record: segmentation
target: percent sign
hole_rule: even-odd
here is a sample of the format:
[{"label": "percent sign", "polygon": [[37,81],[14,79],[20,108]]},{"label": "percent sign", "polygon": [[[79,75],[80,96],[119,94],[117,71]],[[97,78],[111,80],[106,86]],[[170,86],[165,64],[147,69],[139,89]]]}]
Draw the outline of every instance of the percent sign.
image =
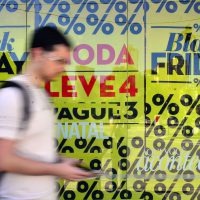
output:
[{"label": "percent sign", "polygon": [[[36,10],[35,21],[36,27],[41,26],[50,25],[55,26],[57,25],[49,20],[51,16],[55,16],[55,10],[57,7],[60,13],[58,16],[58,23],[62,26],[67,27],[64,34],[68,34],[73,28],[74,33],[80,35],[86,32],[86,25],[82,22],[76,22],[80,17],[81,13],[83,13],[85,7],[90,14],[86,17],[86,21],[88,25],[96,27],[95,28],[92,34],[97,34],[101,30],[103,33],[108,35],[113,33],[114,29],[113,23],[105,22],[111,11],[114,6],[115,10],[120,13],[120,14],[116,16],[115,20],[116,24],[120,26],[124,26],[124,27],[121,33],[122,35],[126,33],[130,28],[131,33],[138,34],[142,31],[142,27],[140,23],[133,22],[136,16],[136,14],[140,9],[143,6],[144,9],[148,10],[149,7],[147,3],[138,2],[133,14],[127,20],[126,14],[121,14],[123,12],[128,8],[125,2],[117,2],[117,0],[107,1],[106,0],[106,4],[101,4],[101,6],[107,6],[107,8],[101,19],[99,19],[98,15],[94,14],[99,10],[99,5],[96,1],[82,0],[77,1],[73,0],[72,1],[75,5],[79,5],[77,10],[73,17],[71,17],[67,14],[71,8],[71,4],[65,1],[53,0],[50,1],[44,0],[46,4],[51,4],[51,6],[45,17],[42,18],[42,16],[39,12],[42,8],[41,4],[36,3],[39,0],[32,0],[28,5],[27,10],[29,11],[34,3],[35,5],[35,12]],[[25,2],[29,0],[25,0],[23,1]]]},{"label": "percent sign", "polygon": [[112,23],[107,23],[107,22],[105,23],[106,20],[109,14],[116,3],[116,0],[112,0],[108,5],[108,6],[105,12],[100,20],[94,25],[96,26],[93,32],[93,34],[97,34],[99,32],[100,28],[104,34],[109,34],[113,33],[114,29],[114,27]]},{"label": "percent sign", "polygon": [[194,83],[196,83],[196,87],[199,86],[200,83],[200,79],[196,78],[194,78]]},{"label": "percent sign", "polygon": [[6,8],[6,10],[12,13],[13,12],[17,11],[18,9],[18,3],[16,1],[12,0],[3,0],[0,5],[0,13],[5,6]]},{"label": "percent sign", "polygon": [[[155,94],[152,99],[153,104],[156,106],[162,106],[158,112],[154,120],[151,124],[148,130],[147,129],[146,137],[148,137],[151,132],[156,125],[160,117],[167,108],[169,114],[171,115],[175,115],[179,113],[180,109],[179,105],[175,103],[170,103],[171,100],[174,95],[173,94],[169,94],[166,100],[162,94]],[[182,95],[180,99],[181,104],[186,107],[189,106],[190,106],[189,110],[186,113],[186,115],[190,115],[195,107],[196,107],[200,97],[199,98],[199,94],[195,100],[189,95],[187,94],[183,95]],[[175,119],[177,118],[170,118],[171,120],[171,126],[174,127],[172,126],[176,127],[178,120]],[[145,114],[148,115],[151,111],[151,107],[149,104],[148,106]]]},{"label": "percent sign", "polygon": [[76,195],[74,191],[72,190],[68,190],[66,189],[70,182],[71,181],[62,180],[63,183],[61,184],[62,183],[57,183],[57,187],[58,195],[59,198],[63,196],[65,200],[66,199],[70,199],[73,200],[71,199],[75,200],[76,199]]},{"label": "percent sign", "polygon": [[36,13],[40,11],[42,9],[42,5],[39,0],[21,0],[22,3],[26,4],[26,12],[29,12],[34,5],[34,9]]},{"label": "percent sign", "polygon": [[[180,170],[175,170],[175,172],[178,172],[175,177],[172,184],[169,187],[168,191],[167,192],[165,187],[165,192],[166,192],[163,198],[163,200],[167,199],[168,196],[179,179],[181,175],[183,175],[183,179],[187,182],[191,182],[194,178],[194,172],[190,170],[184,170],[184,169],[189,163],[187,162],[184,167]],[[190,141],[191,143],[190,148],[187,148],[188,151],[191,150],[189,155],[188,158],[192,158],[194,154],[198,148],[199,146],[199,142],[200,140],[198,140],[194,148],[193,149],[193,145],[192,141]],[[191,190],[190,184],[186,184],[182,189],[183,193],[185,193],[187,195],[191,195],[194,191]],[[195,199],[195,198],[199,191],[199,190],[200,189],[196,190],[192,197],[189,199]],[[181,195],[177,193],[176,198],[177,199],[181,199]],[[169,197],[169,199],[174,199],[171,197]],[[188,189],[190,190],[185,190]],[[179,152],[180,154],[180,151]]]},{"label": "percent sign", "polygon": [[180,3],[186,5],[188,5],[185,11],[185,13],[189,13],[191,10],[193,8],[195,12],[199,14],[200,12],[200,2],[195,0],[179,0]]},{"label": "percent sign", "polygon": [[[136,16],[136,14],[140,9],[143,4],[143,2],[137,2],[137,7],[134,10],[133,8],[133,13],[128,20],[125,12],[125,14],[121,14],[123,13],[127,10],[127,5],[126,3],[122,1],[118,2],[115,0],[111,0],[113,1],[110,1],[106,10],[104,14],[100,20],[97,15],[93,14],[89,15],[87,19],[87,23],[92,26],[95,26],[95,28],[93,32],[93,34],[96,34],[101,30],[103,33],[108,35],[113,33],[114,29],[114,27],[112,23],[105,22],[108,17],[110,13],[114,6],[116,12],[121,13],[119,14],[117,14],[115,18],[115,23],[119,26],[124,26],[123,30],[121,32],[122,36],[123,35],[128,31],[129,27],[132,34],[138,34],[142,31],[142,27],[140,23],[133,22]],[[144,9],[148,10],[149,7],[145,3]],[[135,4],[136,4],[136,2],[131,2]]]},{"label": "percent sign", "polygon": [[157,10],[156,9],[156,13],[160,13],[163,9],[165,6],[165,10],[166,8],[167,12],[172,13],[176,12],[178,7],[176,2],[175,1],[159,0],[152,0],[152,3],[159,4],[159,6]]},{"label": "percent sign", "polygon": [[115,19],[115,23],[120,26],[124,26],[123,30],[121,32],[122,36],[123,35],[128,32],[129,27],[132,34],[137,34],[141,33],[142,29],[142,25],[140,23],[136,22],[134,22],[134,20],[136,16],[136,14],[132,14],[130,18],[128,20],[126,16],[127,15],[122,14],[118,14]]},{"label": "percent sign", "polygon": [[67,145],[66,147],[65,144],[67,141],[67,139],[62,139],[62,140],[59,144],[59,141],[57,139],[55,140],[57,148],[57,152],[61,152],[64,153],[69,152],[70,153],[74,153],[74,151],[73,147]]},{"label": "percent sign", "polygon": [[118,163],[119,169],[123,171],[127,171],[127,173],[125,177],[128,177],[133,171],[136,165],[139,160],[139,158],[143,152],[144,149],[142,148],[143,146],[143,139],[140,137],[133,137],[132,140],[132,145],[135,150],[134,152],[136,152],[136,149],[140,149],[140,151],[137,156],[137,159],[135,159],[134,163],[130,164],[130,162],[127,158],[130,154],[130,147],[123,145],[120,144],[122,143],[124,138],[122,136],[118,141],[117,146],[118,150],[118,154],[123,158],[121,159],[120,159]]},{"label": "percent sign", "polygon": [[[28,12],[34,4],[35,10],[35,26],[38,27],[42,27],[46,25],[56,26],[56,24],[52,22],[49,22],[49,20],[51,16],[58,17],[58,23],[63,26],[66,26],[70,21],[70,17],[65,13],[69,12],[70,8],[70,4],[66,1],[54,0],[43,0],[47,5],[50,4],[50,7],[48,11],[45,16],[42,16],[40,13],[42,6],[38,1],[39,0],[33,0],[28,4],[27,9]],[[56,10],[55,12],[56,7],[61,14],[60,15],[56,15]],[[26,0],[24,1],[28,1],[30,0]],[[43,15],[45,14],[43,13],[42,13]]]},{"label": "percent sign", "polygon": [[81,0],[83,1],[74,2],[73,0],[74,3],[79,4],[80,4],[80,5],[76,13],[73,17],[64,33],[64,34],[68,34],[71,30],[73,27],[74,32],[79,35],[83,34],[84,32],[85,34],[86,26],[82,23],[76,23],[82,12],[85,7],[86,7],[87,11],[91,12],[89,13],[94,13],[98,11],[99,7],[97,3],[95,1]]},{"label": "percent sign", "polygon": [[[77,185],[77,190],[81,193],[86,193],[83,199],[88,199],[91,195],[92,197],[92,199],[102,200],[104,197],[104,193],[102,191],[98,190],[94,190],[98,182],[98,180],[95,180],[89,187],[89,184],[85,181],[80,181]],[[111,161],[111,159],[107,159],[104,165],[101,168],[102,162],[100,160],[96,159],[95,159],[91,161],[90,164],[91,169],[96,170],[100,170],[102,174],[104,174],[107,168]]]},{"label": "percent sign", "polygon": [[[124,145],[122,145],[123,141],[124,141],[125,137],[120,137],[117,141],[116,139],[117,151],[118,149],[118,154],[122,157],[126,157],[130,155],[130,148],[128,146]],[[105,139],[104,138],[103,144],[106,149],[112,149],[113,147],[113,143],[116,141],[113,141],[113,138],[109,137],[111,138]]]},{"label": "percent sign", "polygon": [[[65,31],[64,30],[64,34],[68,34],[73,28],[74,33],[80,35],[86,32],[86,26],[81,22],[77,22],[77,21],[80,17],[81,13],[83,13],[85,6],[87,10],[87,11],[91,13],[95,13],[99,9],[99,5],[95,1],[81,0],[75,1],[77,0],[72,0],[73,5],[78,5],[78,8],[73,17],[68,14],[71,9],[72,4],[71,4],[66,1],[52,0],[46,1],[48,0],[44,0],[46,4],[51,4],[51,6],[48,12],[45,17],[42,18],[41,14],[37,13],[36,14],[35,20],[36,22],[36,26],[42,26],[49,25],[56,26],[56,23],[51,22],[50,19],[51,16],[57,17],[59,25],[64,26],[62,27],[67,27]],[[93,20],[94,16],[90,14],[88,18],[87,16],[87,20]],[[55,16],[55,9],[58,8],[59,14]],[[73,12],[74,14],[74,10],[73,8]]]},{"label": "percent sign", "polygon": [[118,154],[122,157],[126,157],[130,155],[130,148],[129,147],[125,145],[121,145],[124,140],[124,137],[122,137],[118,140],[117,144]]},{"label": "percent sign", "polygon": [[124,189],[123,189],[126,184],[126,182],[125,180],[122,180],[118,187],[117,184],[113,181],[109,181],[105,184],[105,188],[107,192],[112,193],[114,192],[112,199],[117,199],[117,198],[120,194],[120,199],[132,199],[132,192],[130,190]]},{"label": "percent sign", "polygon": [[91,195],[92,197],[92,199],[102,200],[104,197],[104,193],[102,191],[98,190],[94,190],[94,189],[96,186],[98,182],[99,181],[94,181],[89,187],[89,184],[85,181],[80,181],[77,185],[77,191],[81,193],[86,193],[83,199],[87,200]]},{"label": "percent sign", "polygon": [[[180,99],[181,104],[184,106],[189,106],[189,109],[188,109],[186,114],[176,130],[168,143],[165,147],[165,152],[164,150],[160,156],[161,159],[164,155],[165,157],[166,151],[167,153],[169,149],[172,144],[179,133],[179,132],[187,120],[189,115],[190,115],[196,106],[196,108],[200,106],[199,105],[197,106],[197,104],[200,98],[200,95],[197,96],[195,100],[193,100],[191,96],[187,94],[183,95]],[[146,179],[147,181],[150,180],[151,177],[154,172],[155,171],[151,171],[151,173],[150,173],[148,178]],[[183,142],[184,146],[182,147],[191,148],[187,145],[186,144],[185,146],[186,142]],[[159,160],[154,167],[152,168],[156,168],[159,164]],[[190,150],[189,148],[188,150]]]},{"label": "percent sign", "polygon": [[[19,4],[21,4],[14,0],[3,0],[1,4],[0,5],[0,10],[1,12],[3,8],[6,7],[6,10],[12,13],[18,10]],[[38,1],[40,0],[21,0],[22,3],[26,4],[26,11],[29,12],[34,5],[35,12],[39,12],[42,8],[42,6],[40,2]]]},{"label": "percent sign", "polygon": [[196,31],[196,32],[200,31],[200,24],[195,23],[193,26]]},{"label": "percent sign", "polygon": [[102,149],[98,146],[93,146],[94,143],[96,139],[94,136],[89,142],[85,139],[76,139],[75,142],[75,146],[79,149],[84,149],[84,153],[102,153]]}]

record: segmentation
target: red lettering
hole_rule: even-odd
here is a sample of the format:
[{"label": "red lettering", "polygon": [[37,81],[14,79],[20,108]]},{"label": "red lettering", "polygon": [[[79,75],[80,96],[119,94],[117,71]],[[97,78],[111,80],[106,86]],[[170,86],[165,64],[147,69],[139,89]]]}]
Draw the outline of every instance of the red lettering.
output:
[{"label": "red lettering", "polygon": [[80,81],[87,95],[88,96],[89,96],[94,85],[96,81],[97,76],[96,78],[96,76],[92,76],[88,84],[84,76],[79,76]]},{"label": "red lettering", "polygon": [[[122,85],[119,90],[120,93],[129,93],[131,97],[132,96],[136,96],[136,94],[138,91],[138,90],[135,86],[135,75],[130,75],[127,79]],[[129,88],[128,86],[129,84]]]},{"label": "red lettering", "polygon": [[77,97],[77,92],[73,92],[75,89],[75,85],[70,85],[68,84],[69,82],[77,79],[77,77],[75,76],[63,76],[62,79],[62,96],[65,97]]},{"label": "red lettering", "polygon": [[115,92],[109,92],[106,90],[113,90],[113,85],[106,85],[106,81],[111,80],[115,80],[115,76],[111,76],[111,75],[109,76],[101,76],[100,79],[100,96],[103,97],[115,97]]},{"label": "red lettering", "polygon": [[[114,83],[116,83],[112,81],[117,81],[114,75],[110,75],[106,76],[102,75],[98,76],[93,75],[88,79],[83,75],[73,76],[69,76],[65,75],[67,76],[62,76],[62,80],[61,85],[58,89],[57,87],[57,83],[56,85],[52,85],[51,86],[52,82],[46,82],[45,87],[46,91],[48,92],[51,97],[59,97],[62,93],[62,97],[76,97],[78,96],[80,91],[76,91],[76,85],[80,85],[81,84],[83,88],[83,90],[87,96],[88,97],[92,94],[92,90],[96,89],[95,87],[95,83],[100,85],[99,86],[100,91],[100,97],[114,97],[116,96],[116,92],[114,89]],[[121,93],[128,94],[132,97],[135,96],[138,92],[138,88],[136,88],[136,79],[135,75],[129,75],[127,79],[121,85],[118,90],[119,94],[123,94]],[[97,83],[97,78],[100,78],[100,84],[98,81]],[[75,84],[75,80],[77,82],[77,79],[81,81]],[[56,89],[60,91],[51,91]]]},{"label": "red lettering", "polygon": [[49,94],[51,97],[59,97],[59,92],[52,92],[51,89],[51,82],[49,81],[45,83],[45,89]]}]

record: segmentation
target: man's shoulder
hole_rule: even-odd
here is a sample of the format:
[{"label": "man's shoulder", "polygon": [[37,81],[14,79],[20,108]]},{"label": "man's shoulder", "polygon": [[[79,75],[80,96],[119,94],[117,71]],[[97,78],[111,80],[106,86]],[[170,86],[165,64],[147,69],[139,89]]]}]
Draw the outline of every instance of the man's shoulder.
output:
[{"label": "man's shoulder", "polygon": [[26,85],[30,84],[28,81],[26,76],[22,74],[18,75],[17,75],[7,80],[9,81],[18,83],[24,85],[25,84]]},{"label": "man's shoulder", "polygon": [[19,85],[23,86],[24,84],[23,76],[19,75],[16,76],[11,78],[5,81],[0,87],[0,96],[4,96],[7,95],[5,96],[9,95],[9,96],[13,94],[14,95],[18,95],[20,92],[18,88],[17,89],[17,85]]},{"label": "man's shoulder", "polygon": [[16,113],[20,113],[23,112],[22,118],[23,122],[29,120],[30,114],[30,95],[28,89],[26,88],[27,82],[26,84],[26,80],[23,76],[19,75],[17,76],[12,78],[5,82],[5,84],[0,90],[0,108],[5,111],[4,112],[5,114],[8,113],[8,110]]},{"label": "man's shoulder", "polygon": [[[12,104],[13,102],[15,106],[17,101],[17,105],[21,105],[21,103],[25,97],[23,96],[28,96],[29,95],[28,88],[28,83],[24,75],[17,75],[13,77],[5,81],[5,82],[0,88],[0,102],[4,104],[8,103]],[[25,98],[26,101],[28,97]]]}]

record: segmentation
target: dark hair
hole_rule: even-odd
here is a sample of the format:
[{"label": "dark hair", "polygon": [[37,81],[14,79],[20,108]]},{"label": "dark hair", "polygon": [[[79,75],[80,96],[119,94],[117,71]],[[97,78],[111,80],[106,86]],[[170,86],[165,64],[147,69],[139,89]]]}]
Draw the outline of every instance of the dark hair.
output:
[{"label": "dark hair", "polygon": [[68,38],[63,35],[56,27],[47,26],[36,29],[33,34],[32,39],[30,46],[30,48],[35,48],[40,47],[44,49],[46,51],[51,51],[54,49],[54,45],[62,44],[66,46],[67,47],[71,48],[72,46],[72,45]]}]

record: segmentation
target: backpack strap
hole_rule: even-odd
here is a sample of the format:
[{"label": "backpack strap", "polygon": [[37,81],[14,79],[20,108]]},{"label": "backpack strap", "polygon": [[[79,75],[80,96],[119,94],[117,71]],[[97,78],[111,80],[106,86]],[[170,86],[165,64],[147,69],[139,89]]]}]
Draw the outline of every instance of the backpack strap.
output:
[{"label": "backpack strap", "polygon": [[[31,112],[30,111],[30,99],[27,89],[23,86],[15,81],[4,81],[2,85],[1,84],[0,89],[12,87],[17,88],[21,91],[23,99],[23,115],[21,124],[20,129],[21,130],[22,130],[26,129],[28,121],[29,121]],[[6,173],[4,172],[0,172],[0,184],[3,178]]]},{"label": "backpack strap", "polygon": [[23,86],[15,81],[7,81],[3,82],[3,83],[0,88],[7,88],[12,87],[17,88],[21,91],[23,99],[23,109],[22,126],[19,128],[21,129],[25,129],[28,121],[29,121],[30,117],[30,99],[27,89]]}]

